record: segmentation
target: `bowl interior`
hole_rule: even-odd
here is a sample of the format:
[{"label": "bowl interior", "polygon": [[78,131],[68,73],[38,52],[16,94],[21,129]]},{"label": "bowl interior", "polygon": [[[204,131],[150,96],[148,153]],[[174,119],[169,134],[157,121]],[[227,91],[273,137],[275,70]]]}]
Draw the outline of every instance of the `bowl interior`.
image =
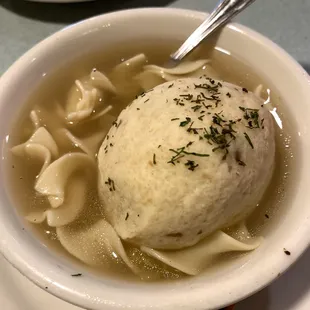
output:
[{"label": "bowl interior", "polygon": [[[145,283],[131,283],[109,278],[100,278],[87,273],[77,279],[70,276],[79,272],[75,266],[59,258],[47,249],[25,230],[12,205],[4,187],[0,187],[0,228],[1,252],[11,263],[30,279],[42,287],[49,287],[50,292],[70,302],[86,308],[99,309],[131,308],[136,309],[216,309],[243,298],[265,286],[300,256],[310,242],[310,208],[307,209],[310,165],[306,158],[310,150],[307,114],[309,116],[310,81],[305,72],[281,49],[260,35],[242,26],[232,24],[224,28],[217,38],[216,45],[230,52],[251,67],[279,93],[288,113],[296,124],[295,129],[299,147],[298,168],[298,176],[295,181],[294,189],[288,197],[291,206],[280,217],[266,235],[266,241],[259,249],[231,263],[220,270],[177,282]],[[0,132],[3,143],[2,156],[4,158],[8,131],[17,113],[28,97],[40,83],[43,77],[50,74],[71,61],[89,53],[93,53],[112,45],[149,38],[155,43],[159,40],[183,40],[202,22],[206,15],[198,12],[174,9],[140,9],[113,13],[93,18],[69,27],[42,42],[19,59],[0,80]],[[5,166],[1,163],[1,183],[5,184]],[[283,248],[290,249],[291,256],[284,255]]]}]

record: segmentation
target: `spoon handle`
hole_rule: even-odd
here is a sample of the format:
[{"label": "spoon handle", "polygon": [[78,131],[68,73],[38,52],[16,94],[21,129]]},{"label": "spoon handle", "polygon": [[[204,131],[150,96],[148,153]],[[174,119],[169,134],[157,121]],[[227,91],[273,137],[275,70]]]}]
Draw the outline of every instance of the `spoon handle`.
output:
[{"label": "spoon handle", "polygon": [[175,63],[179,62],[196,47],[201,41],[218,28],[231,19],[236,15],[243,10],[255,0],[221,0],[217,6],[208,17],[188,38],[177,51],[170,56],[171,60]]}]

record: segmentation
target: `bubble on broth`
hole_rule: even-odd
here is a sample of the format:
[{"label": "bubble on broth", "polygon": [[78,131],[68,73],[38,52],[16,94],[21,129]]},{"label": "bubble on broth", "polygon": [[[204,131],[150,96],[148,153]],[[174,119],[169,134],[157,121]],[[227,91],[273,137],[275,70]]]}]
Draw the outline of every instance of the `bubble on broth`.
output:
[{"label": "bubble on broth", "polygon": [[[147,58],[139,56],[135,60],[139,65],[163,65],[171,52],[178,46],[179,42],[158,42],[155,50],[152,42],[147,42],[134,44],[131,42],[83,57],[45,78],[26,103],[10,133],[10,146],[20,144],[29,139],[35,128],[42,126],[48,129],[59,147],[60,156],[70,152],[82,152],[86,149],[96,158],[97,152],[104,137],[119,114],[135,97],[145,90],[137,84],[132,84],[128,77],[116,80],[116,72],[124,69],[120,64],[130,65],[123,61],[143,52]],[[210,59],[208,63],[201,66],[199,75],[210,72],[223,80],[251,90],[257,90],[267,103],[271,102],[276,111],[276,122],[279,118],[284,128],[276,127],[276,158],[275,169],[272,180],[259,205],[247,219],[247,226],[251,237],[263,236],[275,229],[280,218],[290,204],[290,198],[296,173],[296,158],[298,154],[294,126],[276,91],[270,85],[270,81],[262,79],[246,65],[229,53],[218,47],[206,45],[200,47],[190,56],[189,60]],[[28,226],[47,247],[66,257],[86,270],[107,276],[114,276],[132,280],[140,279],[145,281],[172,280],[187,277],[184,273],[165,264],[146,254],[132,244],[122,242],[129,260],[141,270],[139,276],[132,273],[122,259],[112,251],[103,259],[104,263],[99,266],[90,267],[68,254],[61,245],[55,229],[44,222],[40,224],[28,224]],[[50,208],[48,199],[34,191],[34,183],[42,166],[28,157],[13,156],[8,152],[7,166],[8,186],[12,201],[20,215],[24,217],[31,212]],[[66,112],[64,108],[69,96],[81,96],[81,88],[74,83],[78,79],[85,82],[83,91],[88,91],[90,82],[85,80],[93,68],[106,74],[116,86],[121,87],[123,91],[115,96],[106,96],[104,92],[89,93],[85,96],[93,96],[90,117],[94,117],[91,122],[86,120],[79,123],[73,121],[65,122],[63,116]],[[86,206],[76,221],[69,225],[80,227],[94,223],[98,217],[105,219],[101,203],[98,198],[96,180],[89,179],[87,194],[85,200]],[[219,256],[206,270],[215,269],[243,254],[227,253]],[[226,232],[242,240],[242,233],[234,228],[227,228]],[[98,102],[102,106],[100,111],[105,112],[99,117],[95,117]],[[67,127],[71,135],[59,130]],[[264,85],[258,90],[259,85]]]}]

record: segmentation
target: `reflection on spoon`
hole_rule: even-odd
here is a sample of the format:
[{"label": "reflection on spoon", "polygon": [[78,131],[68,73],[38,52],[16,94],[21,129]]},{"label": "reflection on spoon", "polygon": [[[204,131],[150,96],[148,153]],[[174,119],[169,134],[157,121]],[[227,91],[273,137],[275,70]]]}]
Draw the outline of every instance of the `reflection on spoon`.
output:
[{"label": "reflection on spoon", "polygon": [[215,9],[211,13],[203,23],[193,32],[181,46],[177,51],[170,56],[170,62],[167,67],[176,65],[187,55],[197,47],[205,38],[218,29],[242,11],[248,6],[256,0],[221,0]]}]

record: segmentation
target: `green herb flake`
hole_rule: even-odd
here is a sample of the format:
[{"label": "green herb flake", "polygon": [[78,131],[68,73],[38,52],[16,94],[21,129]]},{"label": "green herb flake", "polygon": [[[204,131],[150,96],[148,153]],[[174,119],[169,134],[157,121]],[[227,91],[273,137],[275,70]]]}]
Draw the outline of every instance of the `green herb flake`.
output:
[{"label": "green herb flake", "polygon": [[198,134],[198,130],[202,130],[204,128],[194,128],[192,127],[194,123],[195,122],[192,122],[187,130],[187,132],[192,133],[192,132],[197,135]]},{"label": "green herb flake", "polygon": [[188,168],[188,170],[193,171],[199,166],[199,165],[194,162],[196,161],[191,160],[187,160],[187,163],[186,161],[185,166],[189,167]]},{"label": "green herb flake", "polygon": [[174,98],[173,100],[176,104],[177,105],[184,106],[184,104],[181,100],[180,98]]},{"label": "green herb flake", "polygon": [[264,128],[264,119],[261,119],[261,126],[263,130]]},{"label": "green herb flake", "polygon": [[213,123],[218,124],[216,125],[222,126],[221,122],[222,123],[224,123],[227,121],[223,119],[220,115],[222,113],[217,114],[219,113],[215,113],[213,117],[212,118]]},{"label": "green herb flake", "polygon": [[184,95],[179,95],[179,96],[188,101],[191,101],[193,99],[193,95],[191,94],[182,94]]},{"label": "green herb flake", "polygon": [[244,112],[243,118],[248,122],[248,126],[247,127],[251,129],[258,128],[260,128],[259,117],[259,111],[258,109],[254,109],[242,107],[239,107],[240,110]]},{"label": "green herb flake", "polygon": [[[218,93],[218,85],[214,85],[210,85],[206,83],[202,84],[194,84],[195,89],[205,89],[209,91],[211,93]],[[212,80],[211,81],[211,84],[215,84],[213,83],[212,82],[213,81],[214,83],[214,80]]]},{"label": "green herb flake", "polygon": [[209,157],[210,155],[209,154],[205,154],[201,153],[191,152],[183,151],[183,153],[187,155],[191,155],[201,157]]},{"label": "green herb flake", "polygon": [[245,137],[252,149],[254,149],[254,146],[250,138],[247,133],[244,133],[244,135]]},{"label": "green herb flake", "polygon": [[118,120],[115,121],[111,124],[117,128],[119,128],[120,124],[121,126],[122,120],[119,120],[119,123]]},{"label": "green herb flake", "polygon": [[[209,127],[209,132],[205,127],[204,130],[204,138],[207,139],[209,144],[211,145],[216,144],[217,146],[212,149],[212,153],[213,152],[217,151],[220,150],[224,151],[223,160],[225,160],[229,151],[228,150],[232,141],[236,138],[234,134],[236,132],[235,131],[232,127],[233,123],[222,124],[218,121],[216,121],[216,124],[221,126],[222,127],[221,132],[218,127],[212,126]],[[229,138],[230,140],[227,139]]]},{"label": "green herb flake", "polygon": [[191,118],[190,117],[186,117],[186,120],[179,123],[181,124],[178,126],[183,127],[184,127],[190,123],[191,122]]},{"label": "green herb flake", "polygon": [[[214,106],[210,105],[206,105],[204,102],[203,105],[206,109],[212,108]],[[211,112],[208,112],[208,114],[211,114]]]},{"label": "green herb flake", "polygon": [[204,100],[201,95],[197,95],[196,99],[195,100],[191,100],[191,102],[199,104],[201,104]]},{"label": "green herb flake", "polygon": [[192,106],[191,109],[195,112],[199,110],[199,108],[200,110],[202,106],[200,105],[194,105],[196,106]]},{"label": "green herb flake", "polygon": [[184,157],[186,156],[182,155],[179,154],[174,156],[166,163],[172,163],[170,164],[175,165],[175,162],[179,163],[179,160]]},{"label": "green herb flake", "polygon": [[200,93],[202,97],[206,100],[211,100],[212,102],[213,98],[212,97],[208,97],[202,92]]},{"label": "green herb flake", "polygon": [[116,190],[114,181],[109,177],[108,177],[107,181],[105,183],[109,188],[109,189],[111,192]]},{"label": "green herb flake", "polygon": [[175,162],[177,162],[186,155],[191,155],[201,157],[209,157],[209,154],[205,154],[201,153],[191,152],[185,151],[186,146],[181,148],[175,149],[170,149],[168,150],[172,152],[176,154],[175,155],[171,157],[171,159],[166,163],[170,163],[174,165],[175,165]]},{"label": "green herb flake", "polygon": [[241,166],[246,166],[246,165],[243,161],[239,160],[237,160],[237,163]]}]

